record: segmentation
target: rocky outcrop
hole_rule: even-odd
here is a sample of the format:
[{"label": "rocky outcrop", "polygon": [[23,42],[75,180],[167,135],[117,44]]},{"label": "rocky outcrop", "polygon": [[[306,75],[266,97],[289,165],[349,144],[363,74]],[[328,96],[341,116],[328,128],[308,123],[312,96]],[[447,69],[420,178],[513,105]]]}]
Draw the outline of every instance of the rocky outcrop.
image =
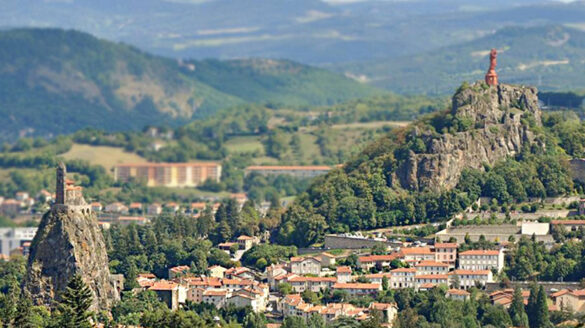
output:
[{"label": "rocky outcrop", "polygon": [[437,135],[437,132],[423,131],[415,127],[412,132],[424,142],[426,151],[420,153],[410,152],[397,171],[397,178],[402,188],[413,190],[439,190],[452,188],[456,185],[464,168],[483,169],[484,164],[492,165],[497,161],[519,153],[524,146],[536,144],[535,133],[530,129],[541,124],[541,113],[539,108],[536,88],[506,85],[490,86],[479,82],[467,87],[463,87],[454,95],[450,114],[457,125],[448,132]]},{"label": "rocky outcrop", "polygon": [[31,298],[36,305],[44,305],[52,307],[59,298],[61,293],[75,274],[80,274],[85,282],[91,290],[93,295],[93,303],[91,309],[95,311],[108,311],[112,302],[119,298],[116,288],[111,283],[106,249],[104,239],[96,218],[92,212],[89,205],[86,205],[81,194],[81,187],[72,186],[70,182],[65,179],[65,168],[61,165],[58,170],[57,181],[57,203],[43,216],[37,233],[32,243],[28,263],[27,275],[24,281],[24,290]]}]

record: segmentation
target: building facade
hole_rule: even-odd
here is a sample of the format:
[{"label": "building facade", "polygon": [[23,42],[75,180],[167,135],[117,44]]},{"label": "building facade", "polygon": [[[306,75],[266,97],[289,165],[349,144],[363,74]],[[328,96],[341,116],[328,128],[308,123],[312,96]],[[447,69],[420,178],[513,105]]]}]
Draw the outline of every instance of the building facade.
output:
[{"label": "building facade", "polygon": [[115,177],[117,181],[126,182],[132,179],[145,182],[147,186],[152,187],[158,186],[171,187],[196,187],[208,180],[219,182],[221,177],[222,167],[220,163],[206,162],[195,162],[193,163],[155,163],[133,164],[120,164],[114,168]]}]

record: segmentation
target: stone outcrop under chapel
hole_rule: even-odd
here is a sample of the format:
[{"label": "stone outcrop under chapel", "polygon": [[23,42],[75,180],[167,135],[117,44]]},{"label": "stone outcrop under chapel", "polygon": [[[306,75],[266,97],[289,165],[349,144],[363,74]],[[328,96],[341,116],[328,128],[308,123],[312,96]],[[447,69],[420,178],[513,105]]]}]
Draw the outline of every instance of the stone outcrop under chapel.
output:
[{"label": "stone outcrop under chapel", "polygon": [[66,169],[61,163],[57,170],[57,201],[48,212],[44,214],[37,233],[31,245],[28,263],[27,274],[24,281],[24,290],[31,298],[36,305],[53,306],[73,275],[80,274],[85,282],[91,290],[93,295],[93,303],[91,309],[95,311],[108,311],[113,301],[120,299],[116,289],[111,283],[106,248],[102,233],[95,216],[90,207],[83,198],[81,187],[74,186],[72,182],[66,179]]}]

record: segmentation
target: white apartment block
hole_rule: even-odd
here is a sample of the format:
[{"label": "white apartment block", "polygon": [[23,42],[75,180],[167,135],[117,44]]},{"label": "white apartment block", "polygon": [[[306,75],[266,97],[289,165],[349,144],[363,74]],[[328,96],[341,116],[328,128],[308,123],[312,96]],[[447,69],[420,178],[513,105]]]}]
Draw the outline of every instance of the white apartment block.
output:
[{"label": "white apartment block", "polygon": [[416,268],[396,268],[398,269],[391,270],[390,287],[394,289],[405,288],[415,288],[415,282]]},{"label": "white apartment block", "polygon": [[443,274],[447,274],[449,270],[449,264],[433,261],[422,261],[415,265],[415,267],[418,275],[423,274],[421,275]]},{"label": "white apartment block", "polygon": [[451,284],[458,280],[459,285],[458,289],[464,289],[466,290],[472,287],[474,287],[478,284],[484,286],[489,282],[493,282],[493,274],[491,270],[478,270],[474,271],[470,270],[459,269],[453,271],[449,273],[450,279]]},{"label": "white apartment block", "polygon": [[502,270],[504,266],[504,253],[502,249],[498,250],[470,250],[463,252],[459,254],[459,268],[465,270],[487,270],[496,269],[498,272]]}]

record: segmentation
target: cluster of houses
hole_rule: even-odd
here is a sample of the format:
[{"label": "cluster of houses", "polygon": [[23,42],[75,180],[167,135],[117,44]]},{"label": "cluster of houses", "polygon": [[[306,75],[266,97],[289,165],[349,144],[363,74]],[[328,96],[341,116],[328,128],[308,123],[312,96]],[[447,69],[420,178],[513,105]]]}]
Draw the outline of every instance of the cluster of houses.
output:
[{"label": "cluster of houses", "polygon": [[52,200],[54,195],[45,190],[43,190],[37,194],[36,197],[32,197],[28,192],[19,191],[21,192],[16,192],[13,198],[5,198],[0,196],[0,214],[8,216],[13,216],[25,212],[29,212],[36,203],[41,202],[39,203],[47,202]]}]

